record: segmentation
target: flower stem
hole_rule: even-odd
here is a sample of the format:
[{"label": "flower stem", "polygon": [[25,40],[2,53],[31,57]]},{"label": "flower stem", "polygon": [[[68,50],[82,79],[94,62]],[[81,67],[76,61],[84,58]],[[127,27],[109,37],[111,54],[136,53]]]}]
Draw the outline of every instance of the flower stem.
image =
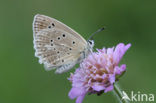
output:
[{"label": "flower stem", "polygon": [[122,99],[122,92],[118,84],[114,84],[114,92],[113,92],[116,96],[119,101],[119,103],[129,103],[129,101],[125,99]]}]

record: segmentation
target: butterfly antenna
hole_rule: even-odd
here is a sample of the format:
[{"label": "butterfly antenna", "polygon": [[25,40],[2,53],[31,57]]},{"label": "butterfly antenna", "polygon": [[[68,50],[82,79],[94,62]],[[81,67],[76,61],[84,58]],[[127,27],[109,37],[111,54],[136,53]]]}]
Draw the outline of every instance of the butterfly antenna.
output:
[{"label": "butterfly antenna", "polygon": [[93,36],[98,33],[104,30],[106,28],[103,27],[99,29],[95,32],[93,33],[92,33],[88,40],[93,40]]}]

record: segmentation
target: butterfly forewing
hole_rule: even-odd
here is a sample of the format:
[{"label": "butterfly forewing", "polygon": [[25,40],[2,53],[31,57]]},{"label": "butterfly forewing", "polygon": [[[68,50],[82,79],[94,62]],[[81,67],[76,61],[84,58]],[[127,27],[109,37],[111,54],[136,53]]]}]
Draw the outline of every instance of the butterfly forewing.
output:
[{"label": "butterfly forewing", "polygon": [[80,35],[75,31],[66,25],[55,19],[44,15],[36,14],[38,15],[35,15],[33,23],[33,31],[35,36],[39,31],[40,31],[44,29],[50,28],[49,29],[57,28],[67,32],[71,34],[77,38],[78,39],[85,44],[87,44],[86,40]]}]

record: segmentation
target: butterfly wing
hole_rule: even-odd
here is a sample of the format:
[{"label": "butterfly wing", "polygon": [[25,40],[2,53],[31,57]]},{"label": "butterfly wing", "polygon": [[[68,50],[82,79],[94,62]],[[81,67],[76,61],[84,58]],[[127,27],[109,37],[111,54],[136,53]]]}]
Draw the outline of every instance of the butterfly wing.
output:
[{"label": "butterfly wing", "polygon": [[63,66],[58,67],[56,71],[55,72],[56,74],[60,74],[69,70],[74,67],[77,62],[70,62],[70,63],[62,65]]},{"label": "butterfly wing", "polygon": [[57,73],[61,73],[70,69],[77,63],[79,58],[81,58],[83,52],[87,45],[86,45],[78,38],[74,36],[74,35],[67,32],[63,30],[55,28],[51,29],[52,28],[48,28],[38,31],[34,36],[34,47],[36,51],[35,54],[35,56],[39,58],[39,62],[44,64],[46,68],[44,69],[49,70],[50,70],[53,68],[57,68],[59,69],[55,72]]},{"label": "butterfly wing", "polygon": [[33,32],[35,36],[39,31],[40,31],[44,29],[48,29],[47,28],[51,29],[55,28],[60,29],[71,34],[81,41],[83,43],[86,45],[87,43],[85,39],[75,31],[66,25],[59,21],[53,18],[43,15],[38,14],[36,15],[35,15],[33,23]]}]

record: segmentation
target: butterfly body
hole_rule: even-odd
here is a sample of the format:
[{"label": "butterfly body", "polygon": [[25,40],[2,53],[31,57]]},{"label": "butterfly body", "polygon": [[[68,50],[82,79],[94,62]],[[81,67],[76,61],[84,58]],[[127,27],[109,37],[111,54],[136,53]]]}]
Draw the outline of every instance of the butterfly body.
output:
[{"label": "butterfly body", "polygon": [[39,58],[39,63],[44,64],[46,70],[50,70],[56,68],[56,73],[62,73],[67,71],[75,66],[75,64],[80,63],[92,50],[93,45],[93,41],[92,41],[87,42],[83,37],[73,30],[64,24],[60,22],[55,19],[51,18],[47,16],[37,14],[34,18],[33,27],[34,46],[35,50],[35,56]]}]

